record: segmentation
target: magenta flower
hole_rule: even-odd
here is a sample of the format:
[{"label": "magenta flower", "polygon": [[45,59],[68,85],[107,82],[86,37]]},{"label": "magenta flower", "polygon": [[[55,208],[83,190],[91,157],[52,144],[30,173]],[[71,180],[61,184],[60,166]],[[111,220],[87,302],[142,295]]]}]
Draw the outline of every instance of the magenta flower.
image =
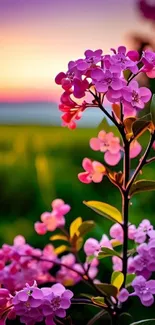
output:
[{"label": "magenta flower", "polygon": [[[154,235],[154,239],[151,239],[148,244],[149,253],[151,257],[153,260],[154,262],[155,255],[155,237]],[[153,271],[155,271],[155,263],[154,263],[154,267]]]},{"label": "magenta flower", "polygon": [[100,131],[98,135],[98,138],[92,138],[90,141],[90,146],[92,150],[104,152],[104,159],[106,163],[112,166],[117,165],[121,158],[121,151],[122,149],[120,144],[120,140],[118,137],[114,137],[113,133],[111,132],[107,133],[104,131]]},{"label": "magenta flower", "polygon": [[137,0],[137,4],[140,11],[144,18],[154,21],[155,19],[155,7],[154,0],[153,1],[147,0]]},{"label": "magenta flower", "polygon": [[150,51],[148,50],[147,50],[143,52],[142,61],[144,65],[142,69],[142,70],[147,73],[145,74],[150,78],[155,78],[155,52]]},{"label": "magenta flower", "polygon": [[153,230],[153,226],[151,224],[149,220],[145,219],[139,224],[139,225],[135,233],[135,242],[140,244],[146,241],[147,237],[151,238],[155,238],[155,230]]},{"label": "magenta flower", "polygon": [[51,322],[51,318],[52,320],[54,316],[59,316],[57,317],[64,318],[66,315],[66,309],[68,309],[70,307],[71,303],[71,299],[73,296],[73,295],[72,291],[68,290],[66,290],[64,286],[61,284],[57,283],[50,288],[42,288],[41,290],[43,294],[44,298],[42,302],[42,307],[41,307],[43,315],[47,318],[45,319],[46,325],[48,325],[52,324]]},{"label": "magenta flower", "polygon": [[36,282],[34,282],[33,286],[29,286],[27,283],[26,287],[22,290],[18,291],[13,299],[13,303],[15,306],[16,312],[17,314],[19,309],[20,310],[23,306],[27,307],[28,310],[32,308],[38,307],[42,304],[43,294],[41,290],[41,289],[38,288]]},{"label": "magenta flower", "polygon": [[112,49],[112,50],[114,53],[111,58],[111,64],[110,71],[117,73],[119,73],[123,70],[125,70],[129,69],[132,73],[136,74],[138,71],[138,69],[137,64],[139,59],[139,55],[137,51],[130,51],[126,53],[126,47],[122,46],[119,46],[118,48],[118,52],[115,51],[117,50]]},{"label": "magenta flower", "polygon": [[77,65],[77,69],[82,72],[84,72],[92,66],[90,65],[95,65],[99,62],[101,61],[102,57],[102,51],[103,50],[99,49],[95,51],[90,50],[86,50],[84,54],[85,54],[85,59],[79,61]]},{"label": "magenta flower", "polygon": [[135,292],[129,295],[132,296],[138,296],[140,299],[142,304],[147,307],[152,305],[154,303],[154,299],[153,295],[155,294],[155,280],[151,280],[147,281],[146,280],[143,276],[138,276],[133,280],[132,285],[135,291],[133,291]]},{"label": "magenta flower", "polygon": [[150,99],[152,95],[151,91],[147,88],[145,87],[141,87],[139,88],[137,81],[131,81],[129,85],[124,87],[122,93],[124,99],[123,102],[126,110],[127,109],[134,109],[139,110],[143,109],[145,105]]},{"label": "magenta flower", "polygon": [[84,167],[85,172],[79,173],[78,176],[79,180],[84,183],[88,184],[92,182],[97,183],[101,182],[103,178],[103,177],[106,173],[106,170],[104,166],[100,163],[96,161],[93,161],[93,162],[89,159],[85,157],[82,163],[83,169]]},{"label": "magenta flower", "polygon": [[97,68],[92,70],[91,75],[92,80],[95,85],[96,90],[101,93],[104,93],[108,91],[109,87],[114,91],[117,91],[122,89],[123,85],[122,81],[118,75],[117,73],[112,73],[108,70],[107,70],[104,72],[101,68]]},{"label": "magenta flower", "polygon": [[137,247],[137,251],[138,255],[136,255],[133,259],[133,265],[135,269],[136,274],[144,276],[147,280],[151,275],[153,270],[154,272],[155,268],[155,262],[151,257],[149,248],[147,244],[145,243],[144,243]]},{"label": "magenta flower", "polygon": [[66,90],[61,97],[61,102],[58,109],[64,113],[61,117],[62,119],[62,126],[68,126],[68,128],[73,129],[77,128],[76,127],[76,123],[75,121],[80,119],[82,116],[83,111],[87,108],[87,104],[84,100],[82,104],[78,104],[70,98],[72,92],[67,92]]}]

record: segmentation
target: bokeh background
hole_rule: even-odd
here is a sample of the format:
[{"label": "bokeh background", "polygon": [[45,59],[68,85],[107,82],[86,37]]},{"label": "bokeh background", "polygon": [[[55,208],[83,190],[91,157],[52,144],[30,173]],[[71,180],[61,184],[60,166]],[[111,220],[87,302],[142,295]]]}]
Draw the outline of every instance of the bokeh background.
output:
[{"label": "bokeh background", "polygon": [[[32,245],[41,247],[48,242],[48,236],[40,237],[35,234],[33,225],[43,211],[50,210],[50,202],[57,197],[72,205],[72,209],[67,219],[67,225],[76,217],[81,216],[85,219],[95,218],[97,225],[92,235],[99,237],[109,229],[110,222],[102,220],[83,205],[82,201],[94,199],[101,200],[113,204],[119,208],[121,203],[119,193],[107,180],[99,185],[88,185],[80,184],[77,178],[77,174],[81,169],[81,162],[84,156],[102,160],[102,155],[91,151],[88,144],[90,137],[97,135],[97,127],[103,117],[102,113],[92,109],[86,112],[77,129],[72,131],[60,127],[61,123],[58,105],[61,90],[54,83],[55,75],[60,71],[66,71],[68,61],[82,56],[84,51],[89,48],[93,49],[102,48],[106,53],[120,45],[126,45],[128,49],[135,48],[141,52],[146,46],[154,49],[155,28],[153,20],[146,19],[140,11],[136,0],[56,0],[0,0],[0,217],[0,244],[5,242],[12,243],[14,237],[18,234],[24,235]],[[130,210],[130,220],[137,224],[143,218],[149,218],[154,224],[154,192],[148,192],[134,198]],[[145,168],[144,173],[149,179],[154,179],[154,164]],[[147,135],[141,139],[141,143],[147,145]],[[103,274],[107,274],[108,264],[103,266]],[[149,4],[155,9],[155,1],[147,0]],[[155,93],[155,86],[153,81],[149,86]],[[148,84],[148,80],[142,78],[141,84]],[[132,165],[133,169],[137,162],[136,158]],[[153,312],[148,308],[149,318]],[[110,128],[105,122],[105,129]],[[81,309],[77,313],[77,321]],[[116,170],[121,169],[121,163]],[[100,226],[97,224],[100,219]],[[137,312],[133,311],[137,317]]]}]

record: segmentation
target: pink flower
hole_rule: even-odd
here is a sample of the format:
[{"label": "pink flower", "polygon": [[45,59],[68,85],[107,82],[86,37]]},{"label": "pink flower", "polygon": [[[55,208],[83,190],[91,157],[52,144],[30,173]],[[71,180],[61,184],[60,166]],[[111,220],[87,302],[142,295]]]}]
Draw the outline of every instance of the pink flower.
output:
[{"label": "pink flower", "polygon": [[155,142],[154,140],[152,147],[155,151]]},{"label": "pink flower", "polygon": [[107,235],[104,234],[101,239],[100,242],[100,247],[106,247],[112,249],[112,244]]},{"label": "pink flower", "polygon": [[83,169],[84,167],[85,172],[79,173],[78,176],[79,180],[83,183],[84,183],[88,184],[92,182],[97,183],[101,182],[103,178],[103,177],[106,173],[106,171],[105,166],[100,163],[96,161],[91,162],[93,161],[89,160],[91,159],[85,158],[82,163]]},{"label": "pink flower", "polygon": [[138,141],[136,140],[135,140],[131,142],[130,147],[130,157],[131,159],[137,157],[140,153],[142,149],[142,148]]},{"label": "pink flower", "polygon": [[100,244],[97,240],[93,238],[90,238],[86,240],[84,247],[84,251],[87,256],[96,255],[98,255],[98,253],[100,250]]},{"label": "pink flower", "polygon": [[47,230],[47,229],[46,225],[42,222],[37,222],[34,224],[35,232],[36,230],[37,234],[42,235],[46,234]]},{"label": "pink flower", "polygon": [[46,212],[42,213],[41,217],[40,217],[42,222],[36,222],[34,226],[34,227],[36,231],[39,235],[43,235],[48,231],[53,231],[57,228],[61,227],[65,225],[65,217],[64,217],[70,210],[70,206],[60,199],[55,199],[51,204],[53,210],[50,212]]},{"label": "pink flower", "polygon": [[[121,225],[117,223],[113,225],[110,229],[110,236],[115,239],[122,243],[123,241],[123,230]],[[132,240],[134,240],[136,231],[136,229],[135,225],[129,225],[128,228],[128,238]]]},{"label": "pink flower", "polygon": [[121,158],[121,151],[122,149],[120,144],[120,140],[118,137],[114,137],[113,133],[111,132],[107,133],[104,131],[100,131],[97,138],[92,138],[90,141],[90,146],[93,150],[98,151],[104,152],[104,159],[106,162],[108,164],[112,166],[117,165]]}]

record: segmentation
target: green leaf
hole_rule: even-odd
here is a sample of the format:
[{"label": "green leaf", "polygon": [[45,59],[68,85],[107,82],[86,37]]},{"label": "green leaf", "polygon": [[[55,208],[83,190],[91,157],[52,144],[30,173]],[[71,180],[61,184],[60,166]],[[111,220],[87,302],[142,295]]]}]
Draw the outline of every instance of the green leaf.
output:
[{"label": "green leaf", "polygon": [[126,288],[130,286],[133,280],[135,279],[136,275],[137,274],[128,274],[127,273],[125,286]]},{"label": "green leaf", "polygon": [[122,272],[118,271],[114,271],[112,274],[111,279],[111,284],[115,286],[119,291],[122,285],[124,280],[124,276]]},{"label": "green leaf", "polygon": [[80,296],[85,297],[91,299],[92,297],[92,295],[85,293],[81,293]]},{"label": "green leaf", "polygon": [[91,255],[87,257],[86,260],[87,263],[91,263],[94,258],[96,258],[96,256],[92,255]]},{"label": "green leaf", "polygon": [[118,130],[115,126],[108,123],[108,120],[105,116],[99,125],[98,128],[98,130],[103,130],[107,132],[113,132],[115,136],[119,136],[120,138],[120,134]]},{"label": "green leaf", "polygon": [[111,249],[106,247],[102,247],[101,250],[102,251],[98,254],[97,258],[101,259],[109,256],[117,256],[117,257],[121,258],[120,254],[114,250]]},{"label": "green leaf", "polygon": [[118,293],[118,289],[114,286],[111,284],[102,283],[100,284],[95,284],[95,285],[101,292],[107,296],[110,296],[108,297],[112,296],[116,298],[116,297]]},{"label": "green leaf", "polygon": [[52,241],[60,240],[67,241],[68,241],[68,240],[67,236],[61,234],[58,234],[51,236],[50,239]]},{"label": "green leaf", "polygon": [[100,319],[104,316],[105,316],[105,313],[107,316],[107,311],[105,310],[101,310],[99,313],[95,314],[95,316],[91,319],[89,321],[87,324],[87,325],[91,325],[96,324],[96,321]]},{"label": "green leaf", "polygon": [[110,205],[103,202],[95,201],[84,201],[83,203],[87,206],[93,210],[97,213],[113,221],[114,222],[122,223],[122,216],[120,212],[114,207]]},{"label": "green leaf", "polygon": [[147,320],[143,320],[136,322],[129,324],[131,325],[155,325],[155,319],[145,319]]},{"label": "green leaf", "polygon": [[146,179],[137,181],[131,186],[130,193],[129,192],[130,196],[132,196],[140,192],[150,191],[154,191],[155,189],[155,181],[149,180],[144,180]]},{"label": "green leaf", "polygon": [[152,119],[154,126],[155,124],[155,94],[153,94],[150,107],[150,111],[152,115]]},{"label": "green leaf", "polygon": [[79,232],[81,237],[88,233],[90,231],[95,227],[95,225],[94,221],[90,220],[91,221],[86,221],[82,223],[78,229]]},{"label": "green leaf", "polygon": [[106,302],[105,304],[105,299],[103,297],[97,296],[99,297],[92,297],[91,299],[94,304],[102,307],[107,307]]},{"label": "green leaf", "polygon": [[137,138],[143,134],[149,127],[151,124],[152,120],[152,116],[150,113],[136,120],[132,125],[132,130],[135,138]]}]

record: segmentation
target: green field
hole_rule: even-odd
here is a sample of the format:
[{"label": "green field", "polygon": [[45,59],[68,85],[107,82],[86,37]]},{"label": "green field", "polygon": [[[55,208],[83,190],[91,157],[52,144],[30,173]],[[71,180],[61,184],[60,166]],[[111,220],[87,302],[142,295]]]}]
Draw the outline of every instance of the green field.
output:
[{"label": "green field", "polygon": [[[80,183],[77,178],[77,174],[81,171],[81,164],[83,157],[90,157],[98,159],[102,162],[102,153],[95,153],[89,147],[89,140],[91,136],[96,136],[98,130],[83,129],[79,129],[72,131],[63,128],[34,126],[0,126],[0,198],[1,216],[0,239],[2,244],[4,241],[11,242],[14,236],[21,232],[32,243],[40,244],[40,237],[36,236],[33,229],[33,224],[39,217],[42,212],[50,209],[50,204],[53,199],[57,197],[61,197],[73,207],[67,221],[80,215],[85,219],[92,217],[99,218],[82,204],[82,200],[87,200],[96,199],[111,203],[120,208],[121,202],[119,192],[109,183],[107,179],[101,184],[97,185],[93,184],[89,185],[85,185]],[[149,192],[135,197],[132,202],[130,219],[136,223],[143,218],[150,218],[153,222],[154,208],[154,192]],[[144,170],[148,178],[153,179],[154,175],[154,163]],[[103,221],[103,229],[96,229],[99,237],[110,224],[110,223]],[[122,166],[121,165],[117,167],[118,171]],[[134,164],[137,162],[135,158]]]}]

